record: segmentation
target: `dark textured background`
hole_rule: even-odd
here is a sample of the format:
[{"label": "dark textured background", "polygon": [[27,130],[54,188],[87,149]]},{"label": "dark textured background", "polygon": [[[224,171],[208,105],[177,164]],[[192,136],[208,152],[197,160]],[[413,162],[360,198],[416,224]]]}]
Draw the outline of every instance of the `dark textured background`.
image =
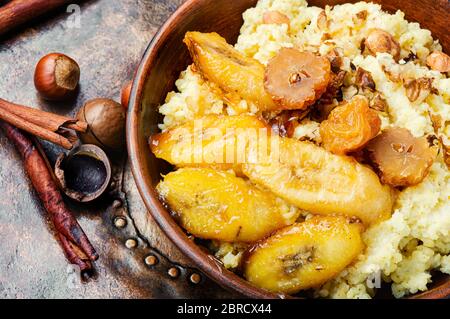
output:
[{"label": "dark textured background", "polygon": [[[204,277],[200,284],[194,285],[187,279],[195,271],[190,263],[173,245],[155,224],[143,205],[127,164],[123,171],[124,180],[123,187],[129,207],[129,224],[126,231],[119,231],[112,226],[113,215],[107,208],[113,198],[107,198],[95,205],[83,206],[71,205],[76,212],[80,223],[102,256],[97,263],[97,276],[82,285],[71,273],[62,252],[52,233],[51,225],[24,172],[21,161],[10,143],[0,134],[0,298],[148,298],[171,297],[179,298],[224,297],[235,297]],[[99,97],[119,98],[121,86],[134,72],[147,45],[157,30],[184,0],[90,0],[81,5],[81,28],[71,28],[66,24],[73,17],[63,9],[0,39],[0,98],[58,113],[74,115],[87,99]],[[36,94],[33,83],[34,67],[40,57],[52,51],[63,52],[77,60],[82,70],[80,91],[77,100],[62,104],[54,104],[41,100]],[[167,256],[169,261],[150,269],[142,261],[151,246]],[[139,245],[134,251],[124,247],[124,241],[137,231]],[[182,275],[176,279],[171,279],[166,273],[172,262],[178,265]],[[43,143],[51,161],[62,151]]]}]

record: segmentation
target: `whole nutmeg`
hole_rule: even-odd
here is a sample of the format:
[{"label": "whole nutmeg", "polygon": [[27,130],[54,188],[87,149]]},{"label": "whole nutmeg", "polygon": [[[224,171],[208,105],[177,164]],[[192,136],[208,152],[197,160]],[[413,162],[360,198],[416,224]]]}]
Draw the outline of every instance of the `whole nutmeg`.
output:
[{"label": "whole nutmeg", "polygon": [[35,70],[34,79],[35,86],[37,90],[42,96],[44,98],[48,100],[60,101],[72,96],[75,93],[79,83],[80,77],[80,68],[76,61],[66,55],[59,53],[52,53],[43,57],[38,63]]},{"label": "whole nutmeg", "polygon": [[77,118],[88,123],[89,127],[87,133],[80,133],[79,136],[83,143],[88,144],[93,144],[101,147],[107,150],[118,151],[124,147],[125,143],[125,124],[126,116],[125,111],[120,104],[110,99],[99,98],[88,101],[81,109],[78,113]]},{"label": "whole nutmeg", "polygon": [[399,43],[395,40],[393,36],[387,32],[381,29],[372,29],[369,34],[365,42],[365,46],[371,54],[376,55],[376,53],[390,53],[397,62],[400,58],[401,49]]}]

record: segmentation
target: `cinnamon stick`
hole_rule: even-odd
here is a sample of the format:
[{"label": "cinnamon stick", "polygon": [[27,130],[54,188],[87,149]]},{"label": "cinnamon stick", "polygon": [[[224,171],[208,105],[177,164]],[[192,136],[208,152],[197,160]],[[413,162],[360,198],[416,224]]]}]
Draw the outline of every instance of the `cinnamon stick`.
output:
[{"label": "cinnamon stick", "polygon": [[5,122],[0,121],[0,126],[4,131],[9,140],[13,143],[20,154],[24,162],[25,169],[32,183],[47,212],[50,214],[62,247],[70,263],[78,265],[83,272],[87,271],[92,269],[92,262],[98,259],[98,255],[84,232],[64,202],[62,196],[57,187],[45,156],[38,146],[38,144],[34,144],[27,135],[11,125]]},{"label": "cinnamon stick", "polygon": [[29,122],[37,125],[43,128],[45,128],[53,132],[56,132],[62,128],[72,129],[78,132],[82,132],[83,133],[87,131],[88,125],[87,123],[71,118],[51,113],[25,106],[13,103],[0,98],[0,107],[20,117]]},{"label": "cinnamon stick", "polygon": [[13,125],[18,128],[23,130],[33,135],[61,146],[69,151],[73,148],[73,144],[66,138],[58,134],[41,127],[35,124],[27,122],[26,120],[0,107],[0,120],[2,120]]},{"label": "cinnamon stick", "polygon": [[0,35],[4,34],[21,25],[33,19],[57,8],[65,4],[76,3],[81,2],[77,0],[13,0],[2,6],[0,6]]}]

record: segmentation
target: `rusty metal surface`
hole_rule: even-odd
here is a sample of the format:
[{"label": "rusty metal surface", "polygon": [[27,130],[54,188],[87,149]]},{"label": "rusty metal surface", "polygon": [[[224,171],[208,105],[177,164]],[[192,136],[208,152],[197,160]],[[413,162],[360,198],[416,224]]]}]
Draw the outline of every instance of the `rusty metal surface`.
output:
[{"label": "rusty metal surface", "polygon": [[[115,166],[115,184],[108,196],[94,205],[69,204],[77,214],[78,219],[102,257],[96,264],[96,277],[82,284],[73,269],[69,267],[60,247],[53,235],[51,226],[23,170],[22,163],[12,146],[0,132],[0,298],[210,298],[237,297],[218,286],[203,275],[200,284],[190,282],[190,276],[197,272],[186,258],[175,247],[155,224],[143,205],[136,188],[128,165],[119,159]],[[45,22],[36,22],[12,35],[0,40],[0,97],[19,103],[62,114],[74,115],[87,99],[99,97],[110,97],[118,99],[122,85],[133,73],[145,48],[158,28],[183,0],[94,0],[85,2],[81,7],[80,25],[73,18],[73,14],[61,12],[47,18]],[[37,97],[33,84],[34,67],[40,57],[51,51],[63,52],[75,58],[79,63],[82,71],[80,92],[76,100],[62,104],[49,103]],[[52,163],[62,150],[45,143],[44,147]],[[156,256],[158,263],[152,266],[146,265],[145,260],[147,256]],[[122,217],[126,224],[123,228],[114,227],[116,217]],[[128,239],[136,240],[137,247],[129,249],[125,244]],[[174,266],[179,272],[179,276],[173,278],[167,273]],[[119,199],[124,204],[112,206],[114,199]]]}]

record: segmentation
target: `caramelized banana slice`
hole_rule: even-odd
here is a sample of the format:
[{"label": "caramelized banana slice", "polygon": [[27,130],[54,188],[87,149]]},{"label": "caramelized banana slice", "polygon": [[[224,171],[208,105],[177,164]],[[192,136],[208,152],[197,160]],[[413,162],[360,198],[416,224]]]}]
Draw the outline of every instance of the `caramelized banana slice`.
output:
[{"label": "caramelized banana slice", "polygon": [[299,215],[299,211],[277,198],[271,193],[259,189],[231,173],[211,169],[185,168],[169,174],[164,179],[157,187],[158,192],[165,201],[178,216],[181,224],[188,232],[199,238],[219,240],[229,242],[253,242],[261,239],[281,228],[293,224]]},{"label": "caramelized banana slice", "polygon": [[249,145],[253,143],[252,149],[256,149],[260,139],[267,138],[271,131],[267,125],[256,117],[248,115],[231,116],[213,115],[208,115],[182,125],[162,133],[152,136],[150,140],[150,146],[152,151],[156,157],[163,159],[174,165],[181,167],[190,166],[209,166],[214,165],[215,168],[224,169],[236,168],[237,164],[246,162],[250,156]]},{"label": "caramelized banana slice", "polygon": [[265,73],[265,89],[272,97],[280,109],[297,109],[304,110],[309,106],[315,103],[322,95],[326,91],[331,78],[331,64],[327,58],[318,56],[309,52],[304,52],[291,48],[282,48],[276,56],[270,60]]},{"label": "caramelized banana slice", "polygon": [[340,273],[363,251],[364,247],[361,237],[362,224],[352,223],[344,217],[314,217],[302,223],[283,229],[250,249],[244,262],[244,272],[246,279],[257,286],[275,293],[294,294],[302,290],[320,286]]},{"label": "caramelized banana slice", "polygon": [[261,185],[292,204],[300,208],[317,214],[324,215],[338,214],[361,219],[365,224],[370,225],[388,219],[391,215],[393,204],[393,194],[390,187],[382,185],[377,175],[369,168],[359,163],[351,157],[334,155],[322,148],[310,143],[287,138],[280,138],[279,156],[273,159],[271,164],[260,165],[256,164],[243,164],[243,173],[253,182]]},{"label": "caramelized banana slice", "polygon": [[426,178],[437,155],[438,148],[430,145],[425,137],[419,138],[414,137],[409,130],[402,128],[390,128],[377,137],[368,144],[367,149],[373,162],[379,171],[383,182],[396,187],[406,187],[416,185],[420,183]]},{"label": "caramelized banana slice", "polygon": [[348,157],[335,155],[316,145],[271,134],[265,123],[254,117],[245,115],[237,116],[224,116],[210,115],[199,119],[202,124],[197,125],[195,121],[154,136],[151,140],[151,147],[154,154],[176,166],[185,166],[218,167],[224,169],[233,168],[238,174],[242,171],[251,180],[264,186],[297,207],[319,214],[339,214],[359,218],[369,225],[390,217],[393,201],[391,188],[381,185],[377,175],[369,168]]},{"label": "caramelized banana slice", "polygon": [[218,85],[226,94],[237,95],[242,98],[255,104],[261,111],[268,110],[275,110],[276,106],[270,96],[264,89],[264,66],[256,60],[247,57],[226,42],[226,40],[216,33],[187,32],[184,41],[188,48],[193,59],[195,65],[199,72],[205,79]]}]

